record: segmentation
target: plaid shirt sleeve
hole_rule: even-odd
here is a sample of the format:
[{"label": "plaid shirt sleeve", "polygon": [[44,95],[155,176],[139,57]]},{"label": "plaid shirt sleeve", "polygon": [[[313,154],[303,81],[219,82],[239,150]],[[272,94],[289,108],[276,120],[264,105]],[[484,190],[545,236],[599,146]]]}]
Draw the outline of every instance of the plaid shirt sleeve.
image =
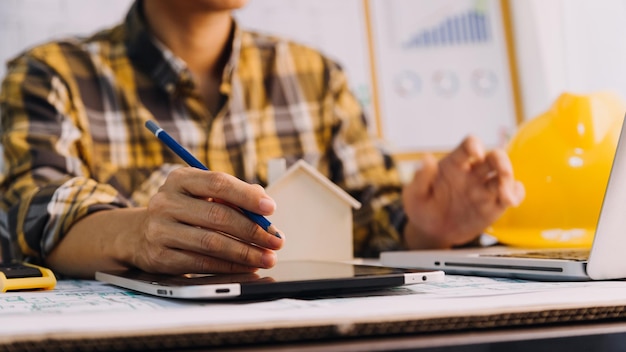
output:
[{"label": "plaid shirt sleeve", "polygon": [[[18,258],[41,262],[74,222],[90,213],[104,209],[129,206],[128,201],[109,185],[99,183],[90,177],[90,172],[84,161],[89,159],[88,134],[82,133],[78,110],[73,100],[70,85],[56,71],[33,56],[25,55],[13,61],[3,82],[0,97],[1,124],[0,135],[4,147],[5,173],[0,188],[2,192],[1,203],[3,213],[0,219],[0,228],[5,246],[10,243],[9,251],[2,250]],[[48,47],[50,56],[55,52],[55,47]],[[56,59],[63,60],[60,54]]]},{"label": "plaid shirt sleeve", "polygon": [[394,160],[381,143],[369,132],[366,118],[360,105],[350,90],[344,72],[332,61],[328,63],[329,69],[329,91],[327,105],[334,119],[334,134],[332,142],[332,154],[330,163],[331,179],[363,204],[362,208],[354,212],[354,235],[355,255],[359,257],[376,257],[380,251],[401,249],[403,245],[402,234],[406,220],[401,201],[401,182]]}]

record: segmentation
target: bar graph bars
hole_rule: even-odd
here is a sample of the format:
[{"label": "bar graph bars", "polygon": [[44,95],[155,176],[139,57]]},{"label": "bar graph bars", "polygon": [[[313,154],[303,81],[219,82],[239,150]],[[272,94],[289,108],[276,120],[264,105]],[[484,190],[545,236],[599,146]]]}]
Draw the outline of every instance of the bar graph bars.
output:
[{"label": "bar graph bars", "polygon": [[461,45],[466,44],[472,44],[488,42],[491,38],[490,29],[488,25],[488,21],[487,14],[482,10],[472,9],[463,13],[447,17],[433,26],[419,31],[410,37],[404,44],[404,48],[420,48]]}]

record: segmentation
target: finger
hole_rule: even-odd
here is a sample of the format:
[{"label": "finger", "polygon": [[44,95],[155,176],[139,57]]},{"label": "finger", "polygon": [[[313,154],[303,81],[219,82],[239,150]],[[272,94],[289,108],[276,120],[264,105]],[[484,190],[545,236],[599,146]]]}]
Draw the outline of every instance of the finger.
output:
[{"label": "finger", "polygon": [[475,177],[483,181],[487,181],[496,176],[500,177],[501,176],[506,179],[513,179],[513,169],[507,154],[503,151],[499,149],[491,151],[485,156],[484,161],[475,162],[472,166],[472,171]]},{"label": "finger", "polygon": [[149,206],[150,211],[156,207],[162,208],[166,207],[166,210],[159,210],[159,214],[168,214],[163,216],[167,216],[172,220],[176,222],[212,230],[224,232],[237,238],[244,242],[251,243],[264,248],[273,249],[280,249],[284,242],[284,238],[279,238],[269,233],[248,218],[238,210],[226,205],[216,202],[211,202],[200,199],[194,198],[178,193],[171,193],[158,197],[154,197]]},{"label": "finger", "polygon": [[[240,208],[238,206],[223,199],[217,198],[212,198],[209,200],[213,201],[230,206],[231,207],[236,209]],[[256,184],[249,184],[253,187],[259,188],[264,194],[265,192],[264,188],[260,185]],[[274,209],[276,207],[275,203],[274,205]]]},{"label": "finger", "polygon": [[514,179],[513,172],[513,168],[507,154],[501,150],[494,150],[487,155],[486,160],[496,176],[492,183],[497,185],[496,190],[499,202],[503,206],[517,206],[521,200],[520,193],[520,184]]},{"label": "finger", "polygon": [[462,143],[446,156],[445,161],[457,166],[461,166],[477,161],[483,160],[485,156],[484,146],[479,140],[479,139],[473,136],[467,136],[462,142]]},{"label": "finger", "polygon": [[507,206],[512,205],[515,201],[515,196],[513,193],[513,188],[515,184],[515,180],[513,178],[513,168],[506,153],[500,150],[494,150],[489,153],[486,158],[486,162],[489,166],[493,175],[493,185],[498,198],[499,203],[503,206]]},{"label": "finger", "polygon": [[513,180],[510,184],[504,185],[499,178],[495,177],[487,181],[486,188],[490,194],[495,195],[494,199],[499,207],[519,206],[525,197],[525,188],[521,182]]},{"label": "finger", "polygon": [[198,198],[216,198],[226,202],[259,214],[266,215],[271,215],[276,207],[275,202],[265,192],[263,188],[258,186],[249,184],[231,175],[224,173],[201,170],[188,167],[184,167],[171,172],[163,187],[166,189],[188,194]]},{"label": "finger", "polygon": [[208,256],[185,250],[173,248],[169,248],[159,252],[159,256],[156,260],[152,260],[145,265],[141,269],[148,272],[154,272],[174,275],[192,273],[250,273],[256,271],[259,267],[244,265],[228,261],[218,258]]},{"label": "finger", "polygon": [[525,188],[522,182],[518,181],[515,181],[513,189],[514,199],[511,205],[512,206],[516,207],[520,205],[525,197]]},{"label": "finger", "polygon": [[162,241],[166,247],[179,249],[195,253],[248,267],[265,268],[269,268],[275,265],[276,261],[276,255],[274,251],[262,248],[243,242],[223,233],[211,230],[179,224],[176,224],[167,230],[177,235],[169,237]]},{"label": "finger", "polygon": [[239,210],[223,204],[195,199],[189,199],[190,207],[193,211],[189,211],[189,209],[179,208],[175,216],[180,222],[203,228],[224,232],[244,242],[251,243],[264,248],[273,249],[280,249],[284,243],[283,239],[270,234],[244,215]]},{"label": "finger", "polygon": [[484,204],[495,204],[499,208],[504,208],[515,205],[517,199],[512,190],[502,183],[499,178],[495,177],[486,182],[486,187],[487,193],[482,195],[483,199],[486,195],[488,197],[493,201]]},{"label": "finger", "polygon": [[[248,271],[252,268],[267,268],[273,266],[276,262],[276,255],[273,251],[239,241],[225,234],[159,218],[149,223],[145,248],[137,253],[137,264],[140,268],[158,272],[167,272],[183,270],[187,272],[209,272],[213,271],[224,272],[232,271],[237,272]],[[195,257],[197,261],[190,261],[189,257],[182,256],[180,251],[197,254],[208,258]]]},{"label": "finger", "polygon": [[488,153],[485,159],[491,170],[495,171],[496,174],[500,177],[508,179],[513,179],[513,168],[507,153],[500,149],[495,149]]},{"label": "finger", "polygon": [[472,165],[472,173],[476,179],[480,180],[481,182],[485,182],[491,179],[496,176],[496,171],[492,168],[488,162],[484,161],[482,162],[477,162]]},{"label": "finger", "polygon": [[412,197],[424,197],[428,195],[431,190],[438,171],[438,166],[437,159],[431,154],[426,154],[422,159],[420,169],[417,170],[414,175],[413,180],[407,187]]}]

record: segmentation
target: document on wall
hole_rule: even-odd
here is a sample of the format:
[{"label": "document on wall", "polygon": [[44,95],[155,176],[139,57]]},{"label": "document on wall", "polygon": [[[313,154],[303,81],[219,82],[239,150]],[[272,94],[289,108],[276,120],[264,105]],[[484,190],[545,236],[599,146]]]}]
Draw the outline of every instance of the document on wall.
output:
[{"label": "document on wall", "polygon": [[402,153],[418,151],[449,151],[468,134],[476,135],[490,147],[504,146],[517,127],[514,87],[511,77],[511,69],[501,2],[496,0],[371,0],[372,30],[382,125],[382,134],[392,145],[395,151]]}]

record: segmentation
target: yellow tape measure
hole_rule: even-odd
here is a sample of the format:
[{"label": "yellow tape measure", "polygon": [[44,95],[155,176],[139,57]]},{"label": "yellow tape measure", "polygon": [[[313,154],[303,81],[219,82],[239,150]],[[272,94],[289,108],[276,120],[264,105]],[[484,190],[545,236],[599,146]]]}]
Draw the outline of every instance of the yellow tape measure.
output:
[{"label": "yellow tape measure", "polygon": [[0,292],[30,290],[46,290],[53,289],[56,284],[56,279],[52,271],[43,267],[27,263],[11,263],[9,264],[0,264]]}]

